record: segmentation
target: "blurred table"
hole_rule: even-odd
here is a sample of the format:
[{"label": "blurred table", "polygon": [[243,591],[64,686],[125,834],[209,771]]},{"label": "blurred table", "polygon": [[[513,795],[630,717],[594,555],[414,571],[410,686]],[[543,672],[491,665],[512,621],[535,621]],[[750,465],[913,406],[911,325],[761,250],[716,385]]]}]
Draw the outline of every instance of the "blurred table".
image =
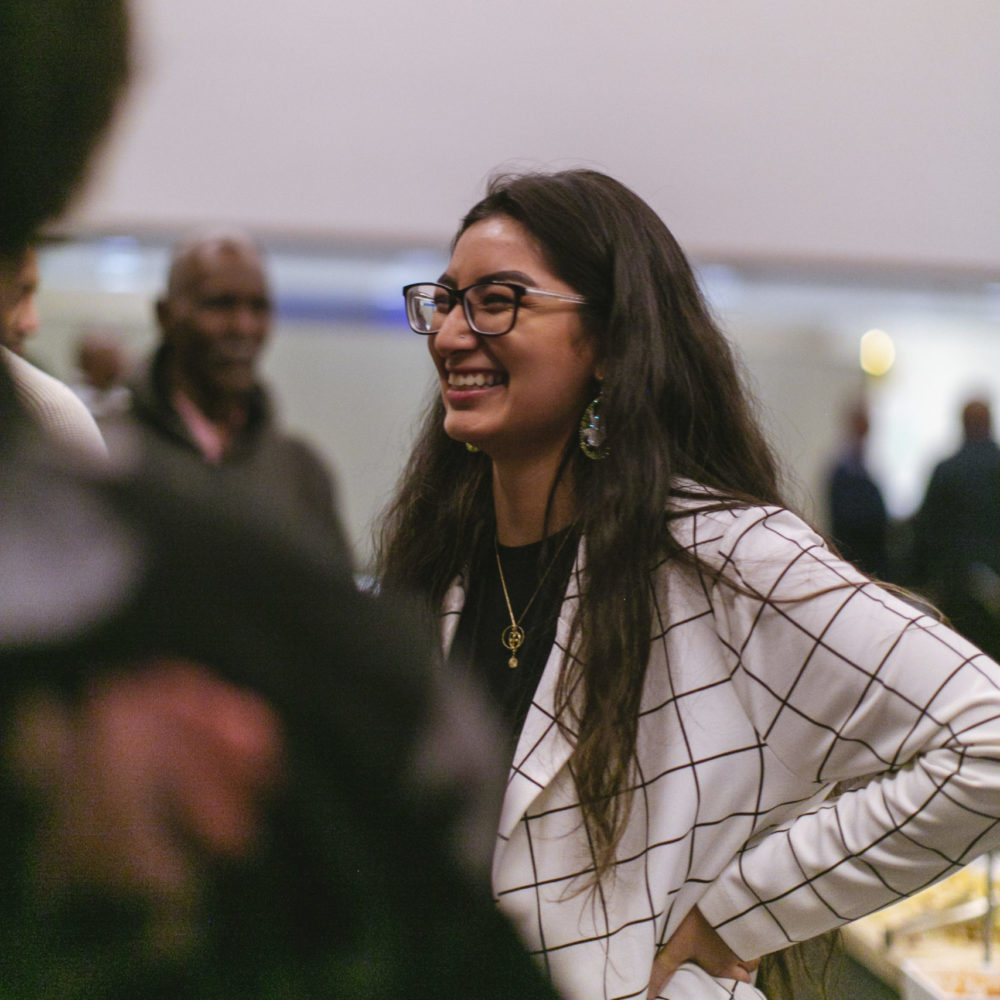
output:
[{"label": "blurred table", "polygon": [[989,855],[917,895],[851,924],[843,930],[844,947],[851,957],[908,1000],[950,1000],[954,997],[1000,997],[1000,969],[994,961],[1000,953],[1000,938],[994,918],[994,858]]}]

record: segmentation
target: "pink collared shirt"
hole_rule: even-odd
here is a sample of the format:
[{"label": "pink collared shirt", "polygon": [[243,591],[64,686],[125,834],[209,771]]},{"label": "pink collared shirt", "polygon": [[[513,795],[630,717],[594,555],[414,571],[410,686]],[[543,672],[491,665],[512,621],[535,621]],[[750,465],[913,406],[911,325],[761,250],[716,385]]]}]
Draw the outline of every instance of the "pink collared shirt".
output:
[{"label": "pink collared shirt", "polygon": [[230,424],[218,424],[209,419],[197,405],[182,391],[178,389],[173,392],[171,399],[172,405],[190,432],[196,444],[206,460],[213,464],[219,464],[229,450],[239,430],[245,425],[247,417],[245,409],[240,413],[239,419]]}]

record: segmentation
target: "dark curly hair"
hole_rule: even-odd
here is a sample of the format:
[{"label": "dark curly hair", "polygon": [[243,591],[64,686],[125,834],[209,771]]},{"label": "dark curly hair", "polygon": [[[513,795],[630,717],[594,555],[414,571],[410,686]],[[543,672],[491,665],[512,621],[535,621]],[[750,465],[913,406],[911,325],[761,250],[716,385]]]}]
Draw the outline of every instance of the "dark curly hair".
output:
[{"label": "dark curly hair", "polygon": [[128,74],[127,40],[128,30],[125,0],[4,0],[0,5],[0,256],[14,256],[28,245],[40,225],[61,211],[83,175],[92,149],[108,122]]}]

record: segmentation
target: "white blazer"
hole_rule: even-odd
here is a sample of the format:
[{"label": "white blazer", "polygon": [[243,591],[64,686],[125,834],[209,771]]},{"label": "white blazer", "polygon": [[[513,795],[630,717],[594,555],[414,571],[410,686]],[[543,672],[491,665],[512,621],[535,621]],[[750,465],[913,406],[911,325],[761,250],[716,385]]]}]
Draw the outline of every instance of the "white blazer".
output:
[{"label": "white blazer", "polygon": [[[554,690],[585,574],[582,543],[562,608],[554,645],[521,732],[503,801],[493,868],[495,898],[564,995],[571,1000],[643,999],[655,953],[695,903],[740,958],[755,958],[846,923],[918,890],[1000,843],[1000,667],[955,633],[876,585],[830,552],[810,528],[786,510],[761,507],[709,512],[688,501],[689,515],[674,522],[674,535],[710,569],[699,571],[664,562],[652,572],[654,625],[637,741],[637,782],[615,869],[593,892],[583,889],[593,865],[571,774],[571,744],[555,721]],[[660,995],[671,1000],[759,997],[755,989],[685,966]],[[445,596],[443,628],[444,646],[450,645],[465,596],[461,578]],[[715,568],[740,584],[739,591],[713,578]]]}]

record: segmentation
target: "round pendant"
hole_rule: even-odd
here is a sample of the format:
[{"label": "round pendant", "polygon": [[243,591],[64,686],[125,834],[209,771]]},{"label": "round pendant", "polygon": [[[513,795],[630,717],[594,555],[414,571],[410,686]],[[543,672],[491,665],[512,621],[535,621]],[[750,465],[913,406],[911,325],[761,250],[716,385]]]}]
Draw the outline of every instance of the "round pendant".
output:
[{"label": "round pendant", "polygon": [[515,655],[511,655],[508,661],[508,665],[510,669],[516,669],[519,661]]},{"label": "round pendant", "polygon": [[523,643],[525,635],[524,630],[518,625],[509,625],[502,631],[502,645],[513,653],[517,651]]}]

